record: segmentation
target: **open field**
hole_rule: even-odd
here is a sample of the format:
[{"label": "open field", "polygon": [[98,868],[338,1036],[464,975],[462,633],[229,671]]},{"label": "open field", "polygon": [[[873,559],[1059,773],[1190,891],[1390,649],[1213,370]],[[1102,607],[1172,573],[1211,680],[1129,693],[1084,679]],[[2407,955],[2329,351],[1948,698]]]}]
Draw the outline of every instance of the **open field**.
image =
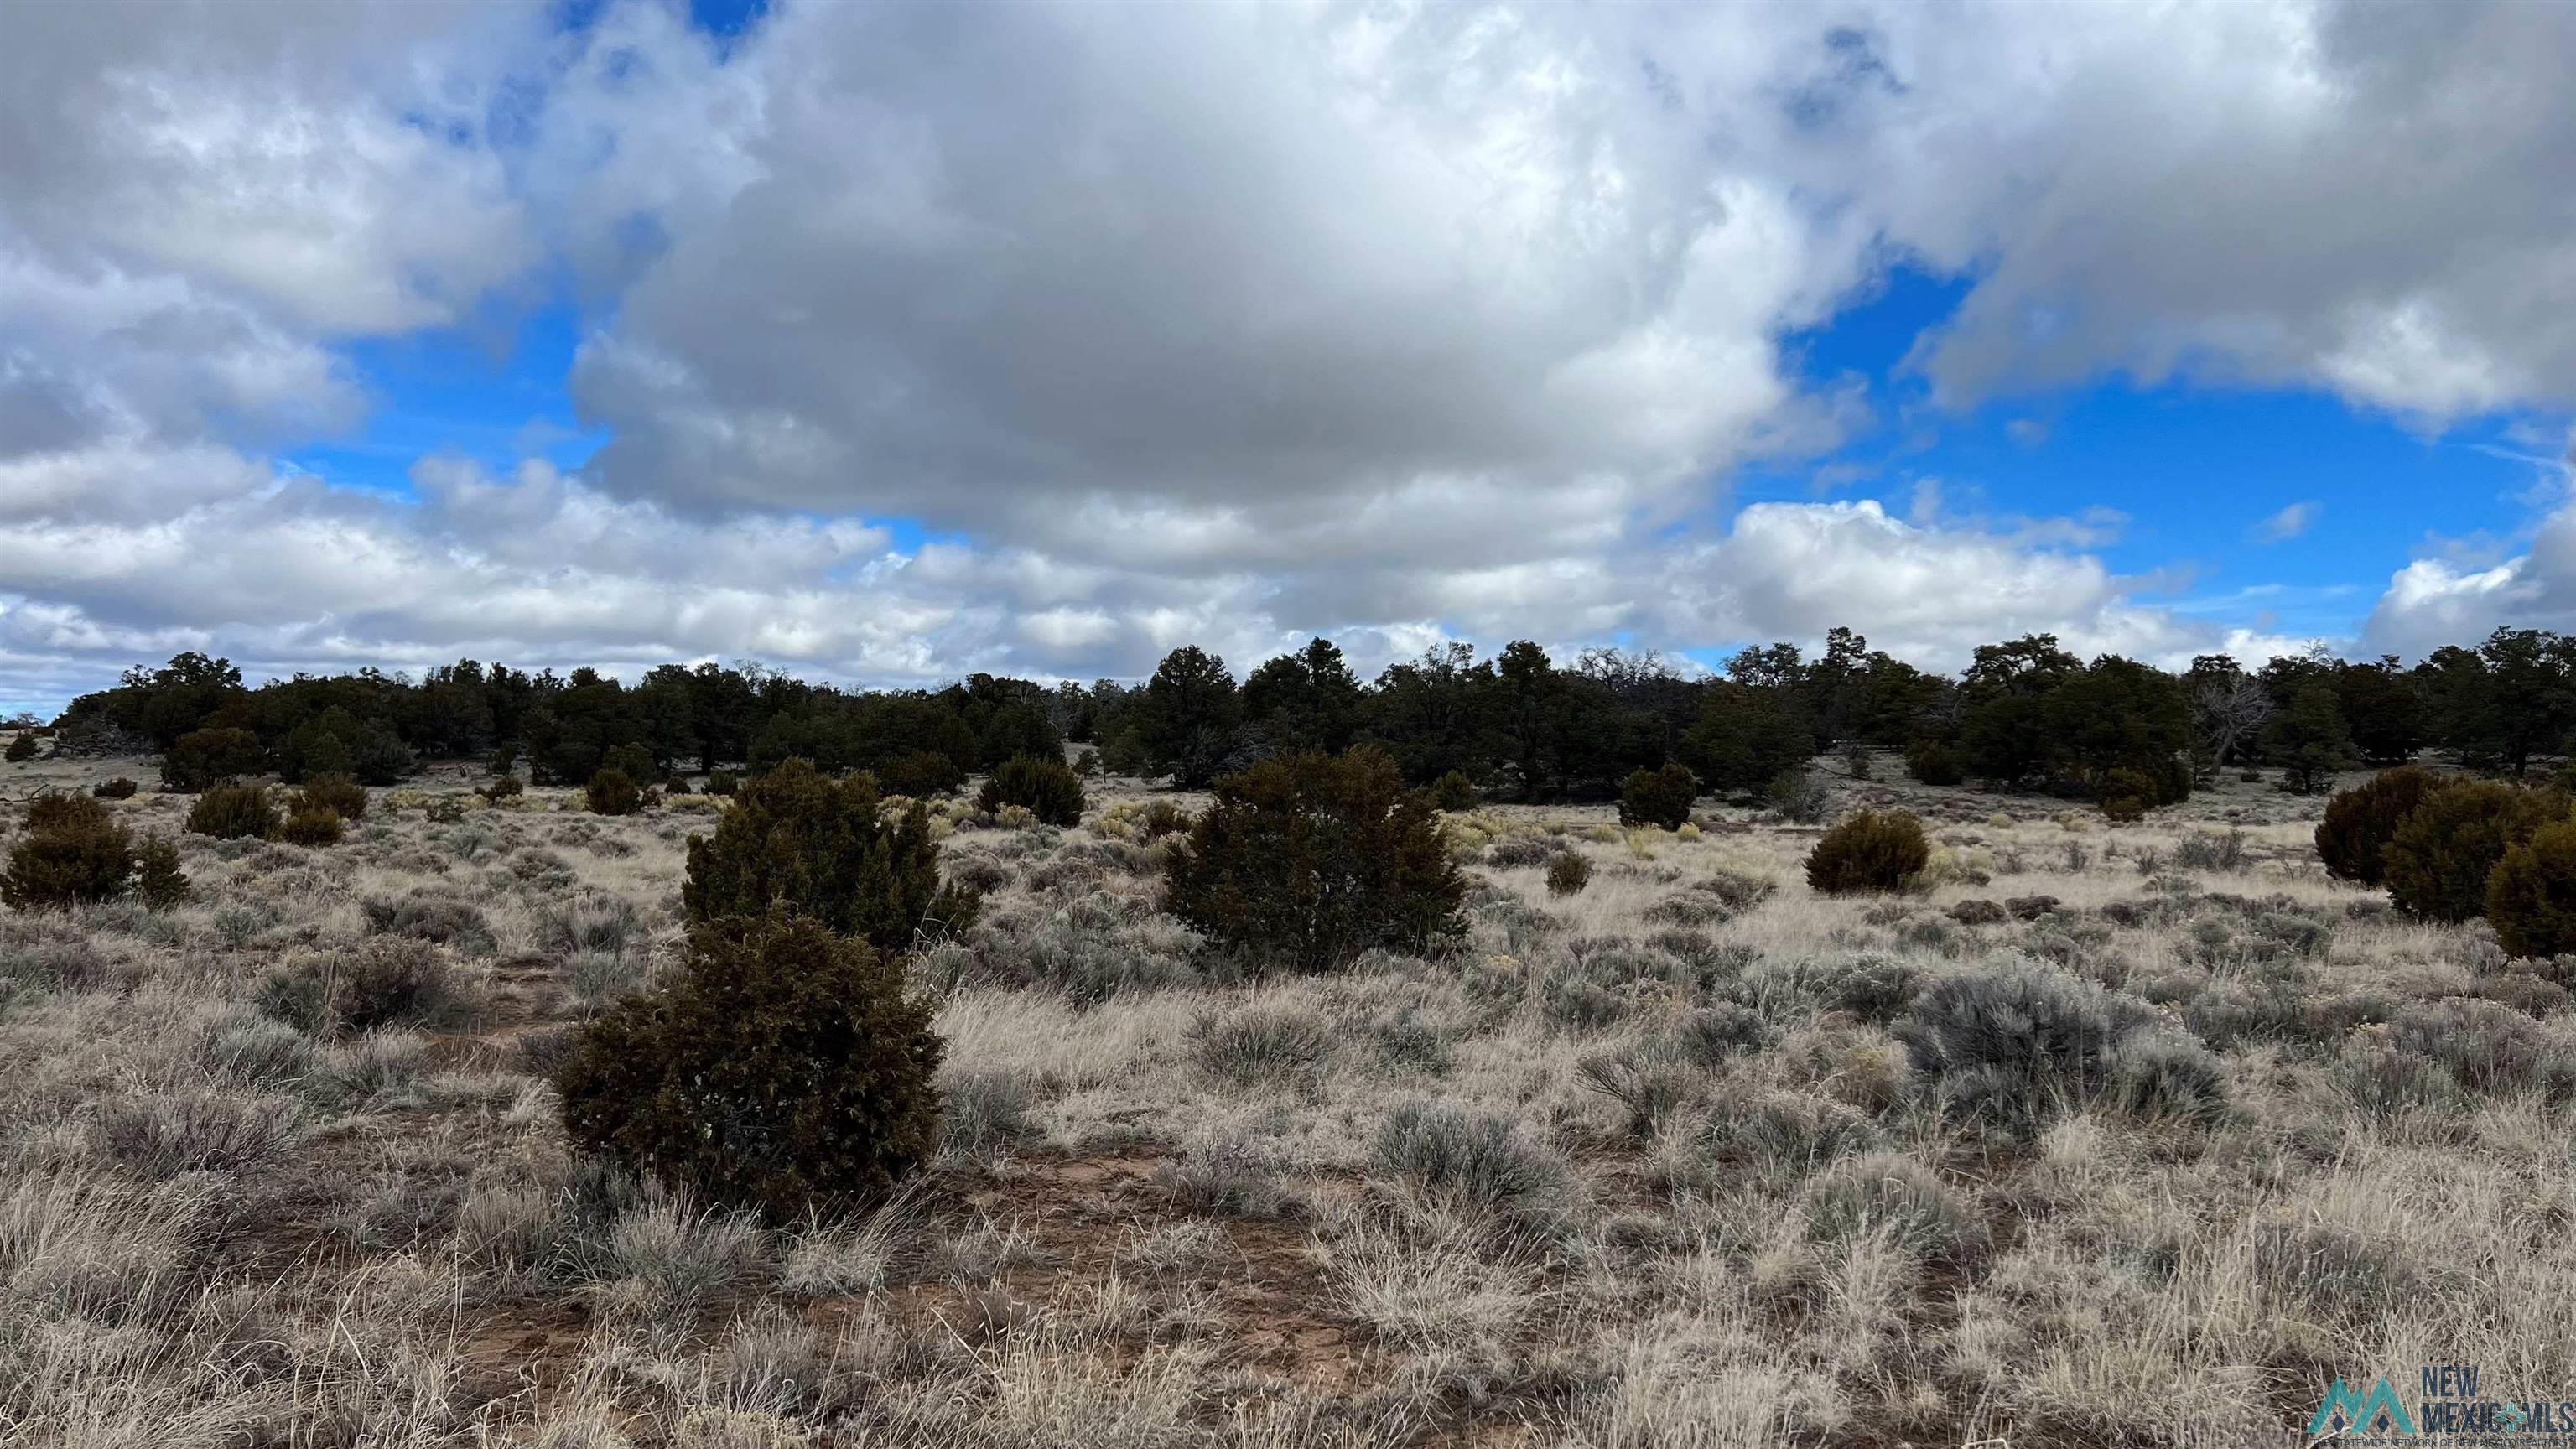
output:
[{"label": "open field", "polygon": [[[721,807],[701,795],[622,819],[576,813],[578,795],[543,790],[491,809],[450,778],[377,795],[365,823],[329,850],[190,837],[143,762],[37,762],[0,771],[8,791],[134,775],[148,791],[112,807],[138,831],[177,839],[196,897],[165,915],[126,903],[0,923],[0,1443],[83,1446],[507,1446],[1842,1445],[2273,1443],[2309,1419],[2327,1382],[2466,1361],[2521,1397],[2559,1398],[2576,1332],[2576,1178],[2564,1111],[2576,1088],[2576,1016],[2554,970],[2506,963],[2483,928],[2424,927],[2324,875],[2307,840],[2320,803],[2233,778],[2135,826],[2051,801],[1831,778],[1840,811],[1890,801],[1920,812],[1943,846],[1924,894],[1823,899],[1797,868],[1818,831],[1712,806],[1684,833],[1622,833],[1607,808],[1495,807],[1450,821],[1473,880],[1465,948],[1436,962],[1378,956],[1333,976],[1245,982],[1155,907],[1159,847],[1119,838],[1133,789],[1096,790],[1082,828],[1003,830],[956,820],[944,866],[988,892],[982,924],[914,965],[949,1043],[942,1163],[872,1218],[770,1232],[576,1162],[542,1077],[579,1018],[672,965],[684,842]],[[2037,970],[2097,984],[2213,1054],[2223,1091],[2189,1110],[2121,1098],[2054,1101],[2026,1135],[1962,1121],[1899,1040],[1920,993],[1950,978]],[[300,1030],[297,992],[370,962],[409,973],[401,1008],[359,1033]],[[1542,867],[1567,847],[1595,866],[1580,895],[1551,897]],[[438,822],[422,806],[451,793],[473,808]]]}]

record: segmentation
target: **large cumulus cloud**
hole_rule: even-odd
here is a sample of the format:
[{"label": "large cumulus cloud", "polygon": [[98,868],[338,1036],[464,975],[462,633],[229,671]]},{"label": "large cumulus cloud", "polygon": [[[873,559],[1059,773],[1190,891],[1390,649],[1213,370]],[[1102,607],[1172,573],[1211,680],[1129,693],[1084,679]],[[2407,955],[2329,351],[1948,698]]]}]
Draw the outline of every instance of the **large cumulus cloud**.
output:
[{"label": "large cumulus cloud", "polygon": [[[571,34],[545,6],[106,4],[31,9],[0,48],[0,665],[25,701],[169,645],[224,647],[268,667],[481,654],[572,661],[750,652],[863,678],[928,678],[972,667],[1131,673],[1183,638],[1253,655],[1319,629],[1388,655],[1445,635],[1686,646],[1853,624],[1930,663],[2024,628],[2159,657],[2268,642],[2167,608],[2094,554],[2096,528],[1899,517],[1871,502],[1721,506],[1733,467],[1820,457],[1873,418],[1840,380],[1803,380],[1783,338],[1829,318],[1900,258],[1975,281],[1908,361],[1938,407],[2118,374],[2323,390],[2436,427],[2485,410],[2576,403],[2576,115],[2562,82],[2576,27],[2566,7],[2385,5],[1484,7],[786,4],[725,45],[658,4],[612,4]],[[566,288],[594,319],[566,386],[610,444],[576,476],[423,459],[411,498],[355,496],[270,461],[275,449],[361,427],[380,399],[350,347],[473,322]],[[2408,642],[2485,610],[2550,607],[2551,533],[2524,557],[2483,568],[2432,559],[2400,574],[2369,635]],[[898,552],[883,520],[918,518],[935,541]]]}]

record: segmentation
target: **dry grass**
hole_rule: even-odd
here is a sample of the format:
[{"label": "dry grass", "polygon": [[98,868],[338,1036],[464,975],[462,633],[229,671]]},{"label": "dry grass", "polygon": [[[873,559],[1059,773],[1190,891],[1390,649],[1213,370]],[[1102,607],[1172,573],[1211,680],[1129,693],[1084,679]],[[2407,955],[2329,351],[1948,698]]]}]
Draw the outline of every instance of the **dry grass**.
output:
[{"label": "dry grass", "polygon": [[[1836,780],[1837,805],[1916,808],[1938,844],[1931,886],[1906,898],[1816,898],[1797,867],[1816,830],[1715,809],[1684,833],[1619,831],[1609,809],[1493,807],[1458,822],[1475,883],[1468,946],[1438,962],[1376,956],[1335,977],[1252,981],[1153,909],[1160,846],[1135,839],[1135,791],[1094,792],[1093,829],[996,828],[947,812],[950,870],[993,888],[983,928],[921,963],[917,987],[938,993],[952,1118],[937,1168],[872,1217],[767,1230],[570,1157],[541,1070],[567,1025],[670,967],[684,844],[711,802],[609,820],[561,810],[557,791],[435,822],[421,808],[462,781],[390,794],[334,849],[179,838],[196,898],[163,916],[121,904],[0,925],[0,1444],[95,1446],[1153,1446],[2205,1443],[2208,1425],[2303,1425],[2326,1380],[2461,1360],[2512,1386],[2557,1384],[2576,1331],[2576,1184],[2565,1145],[2576,1084],[2576,1017],[2552,973],[2507,967],[2483,931],[2415,926],[2323,876],[2306,844],[2316,805],[2235,781],[2135,827],[2032,800]],[[2161,1042],[2208,1043],[2224,1108],[2159,1114],[2113,1092],[2068,1095],[2009,1132],[1909,1070],[1909,1003],[1935,981],[1996,971],[2059,973],[2139,1004]],[[397,1000],[362,1029],[303,1009],[391,938],[435,955],[441,991]],[[183,802],[147,793],[112,807],[142,834],[178,834]],[[152,778],[137,762],[36,761],[22,779]],[[1594,868],[1579,894],[1550,895],[1547,862],[1573,850]]]}]

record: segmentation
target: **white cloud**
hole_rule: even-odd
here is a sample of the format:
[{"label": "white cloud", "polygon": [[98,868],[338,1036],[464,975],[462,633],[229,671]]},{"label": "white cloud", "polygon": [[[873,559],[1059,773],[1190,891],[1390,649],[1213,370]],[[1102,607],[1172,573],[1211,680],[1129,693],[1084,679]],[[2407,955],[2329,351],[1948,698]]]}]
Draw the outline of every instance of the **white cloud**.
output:
[{"label": "white cloud", "polygon": [[[2022,630],[2160,658],[2281,641],[2158,607],[2099,557],[2128,522],[2070,498],[2045,519],[1958,517],[1926,479],[1903,520],[1872,502],[1756,505],[1708,536],[1732,467],[1755,457],[1819,458],[1870,417],[1848,381],[1807,382],[1782,349],[1901,259],[1971,278],[1965,305],[1912,353],[1941,404],[2130,375],[2320,388],[2433,425],[2488,409],[2576,404],[2576,115],[2561,81],[2576,9],[2522,5],[1919,5],[1407,8],[783,3],[729,48],[690,30],[676,5],[612,4],[576,36],[543,4],[182,7],[108,0],[27,9],[0,50],[0,672],[51,681],[209,642],[275,667],[489,655],[560,661],[754,653],[863,678],[923,678],[975,668],[1128,673],[1185,639],[1245,662],[1320,629],[1376,660],[1448,635],[1679,646],[1854,626],[1926,663]],[[270,461],[278,449],[348,431],[381,405],[350,344],[474,322],[568,276],[596,318],[567,386],[609,447],[577,476],[422,459],[412,501],[350,494]],[[2488,566],[2428,558],[2400,572],[2370,622],[2374,641],[2460,637],[2481,619],[2576,609],[2576,526],[2552,522],[2525,553]],[[881,522],[917,517],[942,541],[903,557]],[[2307,502],[2257,527],[2285,539],[2315,520]],[[2041,447],[2046,405],[2008,432]]]},{"label": "white cloud", "polygon": [[2306,532],[2322,514],[2323,504],[2314,500],[2303,500],[2288,505],[2257,523],[2251,531],[2251,536],[2259,543],[2279,543],[2295,538]]},{"label": "white cloud", "polygon": [[1962,667],[1976,645],[2028,633],[2056,633],[2066,647],[2086,656],[2107,651],[2171,664],[2227,643],[2226,632],[2135,601],[2131,587],[2090,554],[2045,546],[1979,526],[1930,524],[1900,520],[1874,500],[1823,504],[1758,504],[1742,510],[1727,535],[1671,560],[1658,631],[1668,637],[1817,641],[1833,626],[1848,624],[1899,657],[1942,668]]},{"label": "white cloud", "polygon": [[2083,380],[2103,371],[2327,387],[2358,403],[2435,420],[2524,403],[2576,401],[2576,315],[2562,305],[2576,279],[2576,108],[2552,80],[2576,46],[2576,9],[2503,3],[2422,6],[2213,3],[2158,6],[1876,6],[1860,27],[1887,83],[1845,86],[1818,164],[1884,217],[1889,233],[1943,266],[1979,266],[1980,279],[1956,319],[1923,340],[1918,359],[1952,400]]},{"label": "white cloud", "polygon": [[[1598,518],[1662,506],[1745,452],[1828,435],[1832,400],[1802,401],[1780,367],[1775,337],[1861,277],[1861,247],[1772,177],[1708,170],[1691,130],[1637,85],[1623,50],[1499,12],[1357,13],[1034,5],[998,9],[963,27],[941,12],[893,7],[789,6],[740,52],[739,78],[763,97],[718,144],[739,166],[665,218],[670,243],[626,291],[615,326],[586,345],[573,382],[584,407],[617,435],[597,466],[611,491],[705,506],[821,507],[919,515],[998,543],[1071,548],[1064,530],[1116,517],[1112,548],[1149,546],[1140,517],[1199,569],[1256,565],[1342,508],[1373,512],[1372,545],[1436,557],[1461,492],[1540,510],[1571,480],[1600,496]],[[1480,558],[1546,549],[1536,527],[1521,540],[1481,539]]]},{"label": "white cloud", "polygon": [[2576,633],[2576,503],[2564,503],[2540,521],[2525,551],[2485,566],[2439,556],[2419,558],[2396,571],[2362,629],[2363,642],[2370,651],[2416,656],[2445,644],[2474,644],[2501,624]]},{"label": "white cloud", "polygon": [[2551,440],[2531,432],[2516,440],[2535,451],[2504,454],[2532,467],[2536,479],[2526,497],[2538,511],[2519,553],[2508,540],[2482,536],[2465,539],[2428,538],[2420,556],[2394,572],[2362,628],[2362,642],[2369,652],[2417,656],[2447,644],[2473,645],[2501,625],[2576,633],[2576,431]]}]

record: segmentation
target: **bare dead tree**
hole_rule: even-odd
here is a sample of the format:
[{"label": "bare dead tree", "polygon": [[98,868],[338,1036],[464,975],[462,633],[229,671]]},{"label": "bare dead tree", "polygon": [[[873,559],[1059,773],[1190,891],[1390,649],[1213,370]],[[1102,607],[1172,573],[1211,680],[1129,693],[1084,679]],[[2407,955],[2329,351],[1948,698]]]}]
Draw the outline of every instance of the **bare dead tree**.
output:
[{"label": "bare dead tree", "polygon": [[2254,736],[2273,710],[2268,691],[2257,677],[2241,673],[2202,680],[2193,697],[2194,724],[2210,761],[2217,767],[2227,764],[2237,747]]}]

